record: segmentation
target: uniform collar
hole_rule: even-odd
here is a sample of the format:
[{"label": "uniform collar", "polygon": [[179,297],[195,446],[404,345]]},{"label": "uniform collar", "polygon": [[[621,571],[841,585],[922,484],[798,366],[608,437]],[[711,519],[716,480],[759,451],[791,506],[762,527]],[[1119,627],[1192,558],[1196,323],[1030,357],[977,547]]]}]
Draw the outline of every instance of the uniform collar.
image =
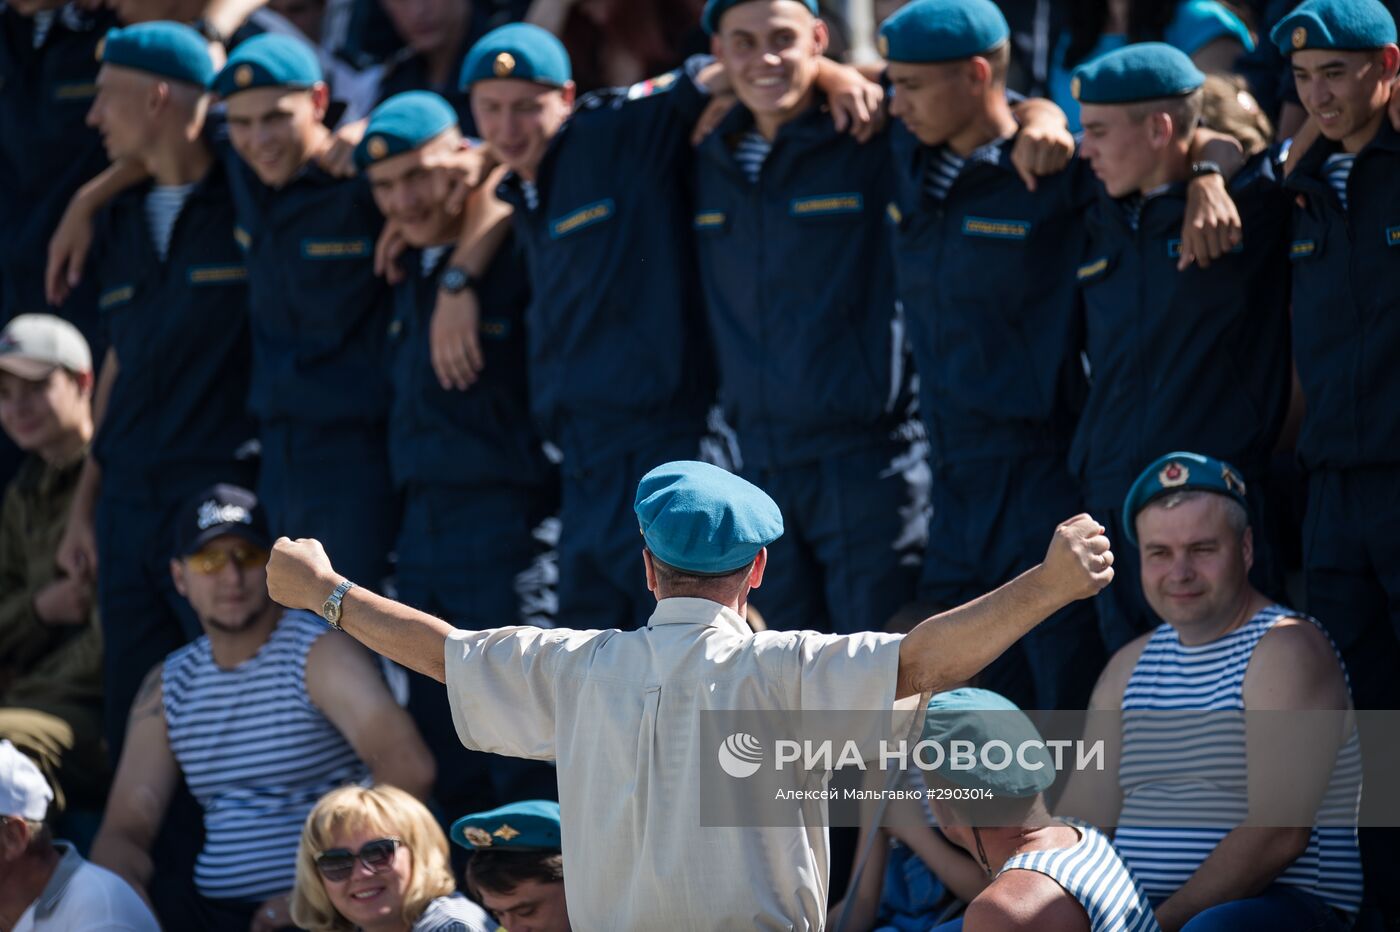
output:
[{"label": "uniform collar", "polygon": [[56,841],[53,846],[63,854],[49,881],[35,903],[35,919],[46,918],[57,906],[69,883],[84,862],[74,847],[64,842]]},{"label": "uniform collar", "polygon": [[748,625],[738,614],[728,607],[707,599],[673,597],[660,600],[647,625],[648,629],[661,625],[698,625],[718,628],[738,635],[747,635],[752,633]]}]

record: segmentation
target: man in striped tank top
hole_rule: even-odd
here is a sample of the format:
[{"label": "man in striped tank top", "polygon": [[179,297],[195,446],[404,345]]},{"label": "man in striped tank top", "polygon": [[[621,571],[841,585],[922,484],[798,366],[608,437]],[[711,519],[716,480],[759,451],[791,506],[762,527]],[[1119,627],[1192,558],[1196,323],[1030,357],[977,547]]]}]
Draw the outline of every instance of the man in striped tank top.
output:
[{"label": "man in striped tank top", "polygon": [[[1178,452],[1157,459],[1137,478],[1124,501],[1125,530],[1140,552],[1142,593],[1163,624],[1125,646],[1111,659],[1094,692],[1092,708],[1122,711],[1121,745],[1111,740],[1106,772],[1114,786],[1090,785],[1087,772],[1076,772],[1059,810],[1084,815],[1099,825],[1116,825],[1115,846],[1155,904],[1157,917],[1165,931],[1348,929],[1361,900],[1362,874],[1354,820],[1360,786],[1359,743],[1350,719],[1349,685],[1337,651],[1318,623],[1266,599],[1248,580],[1254,549],[1244,484],[1233,466],[1207,456]],[[1246,723],[1240,711],[1338,711],[1328,732],[1282,742],[1264,739],[1259,715]],[[1291,827],[1274,804],[1313,814],[1311,826]],[[1305,763],[1333,763],[1331,779],[1310,780]],[[1299,731],[1311,716],[1291,715]]]},{"label": "man in striped tank top", "polygon": [[[152,668],[136,700],[104,820],[92,847],[92,861],[120,875],[152,903],[166,928],[265,932],[290,925],[289,904],[302,825],[320,796],[342,784],[369,781],[397,786],[425,799],[433,782],[434,764],[408,714],[394,702],[371,655],[306,612],[286,612],[267,597],[266,572],[270,543],[261,507],[251,491],[220,484],[201,493],[182,511],[171,570],[177,590],[188,599],[206,634]],[[182,778],[203,810],[204,842],[193,865],[193,889],[153,863],[152,846]]]}]

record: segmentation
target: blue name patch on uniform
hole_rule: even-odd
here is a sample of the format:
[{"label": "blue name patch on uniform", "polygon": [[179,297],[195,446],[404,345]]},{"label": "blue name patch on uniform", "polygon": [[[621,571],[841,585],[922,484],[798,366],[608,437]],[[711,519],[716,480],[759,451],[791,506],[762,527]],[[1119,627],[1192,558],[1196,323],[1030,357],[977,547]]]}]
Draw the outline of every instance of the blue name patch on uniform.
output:
[{"label": "blue name patch on uniform", "polygon": [[233,233],[234,237],[237,244],[245,251],[249,250],[251,246],[251,236],[243,227],[235,225]]},{"label": "blue name patch on uniform", "polygon": [[[1167,254],[1169,258],[1180,258],[1182,251],[1182,239],[1170,239],[1167,244]],[[1237,254],[1243,252],[1243,244],[1241,240],[1228,251],[1233,254]]]},{"label": "blue name patch on uniform", "polygon": [[54,87],[53,94],[54,99],[62,101],[81,100],[87,100],[92,98],[96,95],[97,89],[96,84],[92,82],[69,82],[58,84]]},{"label": "blue name patch on uniform", "polygon": [[1386,245],[1393,247],[1400,246],[1400,226],[1391,226],[1386,229],[1385,234]]},{"label": "blue name patch on uniform", "polygon": [[1316,242],[1313,240],[1300,240],[1291,242],[1289,254],[1291,260],[1296,260],[1312,256],[1316,251]]},{"label": "blue name patch on uniform", "polygon": [[1109,262],[1108,257],[1102,257],[1090,262],[1082,265],[1077,269],[1076,276],[1078,281],[1083,282],[1094,279],[1104,274],[1108,268]]},{"label": "blue name patch on uniform", "polygon": [[583,207],[561,218],[550,223],[550,238],[559,238],[608,219],[615,213],[615,204],[614,199],[608,198]]},{"label": "blue name patch on uniform", "polygon": [[248,274],[246,267],[241,265],[209,265],[205,266],[191,266],[188,271],[187,280],[191,285],[211,285],[235,283],[240,283],[247,280]]},{"label": "blue name patch on uniform", "polygon": [[503,318],[482,318],[480,325],[481,333],[488,338],[497,339],[504,339],[510,335],[510,320]]},{"label": "blue name patch on uniform", "polygon": [[318,259],[364,258],[372,254],[372,244],[368,238],[331,239],[312,239],[308,238],[301,241],[301,253],[303,258]]},{"label": "blue name patch on uniform", "polygon": [[1028,237],[1031,227],[1031,222],[1022,220],[989,218],[968,216],[963,220],[962,231],[963,235],[1010,240],[1023,240]]},{"label": "blue name patch on uniform", "polygon": [[105,310],[129,302],[135,294],[134,285],[129,284],[116,287],[103,292],[99,297],[99,310]]},{"label": "blue name patch on uniform", "polygon": [[843,193],[795,199],[790,202],[790,214],[797,217],[855,213],[863,210],[863,196],[858,193]]},{"label": "blue name patch on uniform", "polygon": [[694,225],[696,229],[711,229],[721,227],[725,222],[727,216],[725,212],[719,211],[704,211],[696,214],[694,221]]},{"label": "blue name patch on uniform", "polygon": [[894,202],[890,202],[887,206],[886,211],[887,215],[891,221],[897,225],[902,222],[902,213],[899,208]]}]

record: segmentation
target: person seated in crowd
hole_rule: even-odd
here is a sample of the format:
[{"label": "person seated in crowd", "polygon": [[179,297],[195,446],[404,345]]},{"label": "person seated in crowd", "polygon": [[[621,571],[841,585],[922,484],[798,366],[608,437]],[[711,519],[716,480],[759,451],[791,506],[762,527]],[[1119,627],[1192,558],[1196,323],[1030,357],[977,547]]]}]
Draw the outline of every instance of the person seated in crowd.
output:
[{"label": "person seated in crowd", "polygon": [[101,634],[94,608],[94,592],[89,580],[61,574],[53,561],[93,429],[91,396],[94,380],[89,346],[75,326],[51,315],[19,315],[0,332],[0,428],[28,456],[6,491],[0,519],[0,668],[0,737],[7,738],[36,759],[54,792],[56,815],[71,806],[100,810],[109,773],[101,743]]},{"label": "person seated in crowd", "polygon": [[160,927],[146,905],[128,884],[110,871],[85,861],[70,843],[54,840],[48,818],[54,795],[36,764],[7,740],[0,740],[0,928],[13,932],[159,932]]},{"label": "person seated in crowd", "polygon": [[[337,786],[373,778],[426,798],[433,782],[434,764],[407,714],[394,702],[371,655],[308,613],[285,611],[267,596],[265,571],[270,544],[261,508],[252,492],[223,484],[204,491],[187,504],[175,529],[178,545],[169,570],[180,593],[190,601],[205,634],[149,671],[131,713],[126,747],[120,760],[104,821],[92,848],[93,860],[118,872],[144,894],[156,897],[163,922],[172,929],[271,929],[288,925],[299,831],[316,799]],[[205,840],[194,866],[194,891],[154,883],[150,847],[181,776],[204,811]]]},{"label": "person seated in crowd", "polygon": [[414,90],[431,91],[445,98],[452,106],[465,133],[474,136],[476,132],[467,91],[458,87],[458,76],[470,48],[494,26],[499,24],[487,6],[467,0],[381,0],[383,9],[397,34],[403,39],[404,47],[386,62],[379,84],[378,104],[398,94]]},{"label": "person seated in crowd", "polygon": [[353,929],[363,932],[484,932],[495,927],[481,908],[458,892],[450,869],[448,840],[428,809],[411,795],[392,785],[344,786],[325,794],[307,816],[296,858],[296,884],[292,894],[291,917],[296,926],[309,932],[340,932]]},{"label": "person seated in crowd", "polygon": [[490,811],[466,815],[452,823],[451,840],[473,852],[465,870],[467,891],[487,908],[504,927],[516,932],[572,932],[567,912],[560,834],[560,811],[558,803],[546,800],[532,800],[510,804]]},{"label": "person seated in crowd", "polygon": [[[1362,874],[1354,821],[1359,795],[1359,742],[1345,712],[1351,707],[1347,679],[1337,650],[1319,623],[1263,596],[1247,580],[1255,549],[1244,483],[1234,466],[1196,453],[1178,452],[1161,457],[1141,473],[1124,502],[1126,541],[1139,549],[1142,592],[1163,624],[1128,644],[1111,659],[1095,688],[1092,708],[1122,712],[1121,744],[1111,741],[1106,783],[1077,770],[1058,811],[1086,816],[1097,825],[1116,825],[1115,846],[1153,901],[1162,929],[1208,932],[1246,928],[1332,930],[1348,928],[1362,898]],[[1336,710],[1308,743],[1309,759],[1337,769],[1324,791],[1298,761],[1296,736],[1284,743],[1248,735],[1243,743],[1219,739],[1228,722],[1207,717],[1199,709],[1220,715],[1259,710]],[[1226,813],[1214,826],[1184,825],[1179,814]],[[1257,798],[1263,788],[1254,775],[1262,775],[1278,809],[1263,812]],[[1285,827],[1299,811],[1317,815],[1311,827]],[[1150,713],[1152,728],[1132,727],[1134,714]],[[1247,814],[1263,825],[1241,825]]]},{"label": "person seated in crowd", "polygon": [[1072,130],[1080,130],[1079,103],[1073,91],[1073,72],[1078,68],[1130,43],[1153,41],[1168,43],[1188,55],[1203,72],[1231,72],[1235,61],[1246,51],[1253,50],[1256,45],[1248,27],[1227,5],[1213,0],[1073,0],[1066,5],[1067,28],[1062,32],[1051,54],[1050,95],[1066,112]]},{"label": "person seated in crowd", "polygon": [[[930,791],[969,790],[969,799],[929,797],[936,827],[892,825],[888,830],[910,839],[922,857],[929,846],[918,841],[918,834],[935,835],[944,851],[925,863],[969,902],[963,918],[937,926],[937,932],[1108,932],[1157,932],[1150,902],[1107,838],[1087,823],[1051,817],[1043,795],[1056,780],[1055,763],[1034,723],[1014,703],[997,693],[979,688],[961,688],[934,694],[928,703],[921,739],[949,749],[962,741],[979,750],[999,741],[1016,751],[1005,767],[990,766],[984,754],[971,769],[955,766],[952,753],[941,757],[937,769],[923,772]],[[881,897],[887,847],[878,837],[856,879],[858,888],[842,928],[869,929]]]}]

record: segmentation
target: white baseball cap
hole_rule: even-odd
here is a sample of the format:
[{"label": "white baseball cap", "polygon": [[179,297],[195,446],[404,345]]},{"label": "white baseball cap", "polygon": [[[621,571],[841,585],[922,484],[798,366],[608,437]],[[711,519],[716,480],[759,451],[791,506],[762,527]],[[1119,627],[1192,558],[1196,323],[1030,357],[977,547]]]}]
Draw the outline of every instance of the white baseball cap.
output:
[{"label": "white baseball cap", "polygon": [[22,314],[13,318],[0,333],[0,369],[27,380],[45,379],[56,368],[63,368],[76,373],[92,372],[92,361],[90,349],[82,334],[71,324],[56,316],[45,314]]},{"label": "white baseball cap", "polygon": [[44,821],[53,797],[52,791],[35,763],[20,751],[8,740],[0,740],[0,815],[19,817],[34,822]]}]

